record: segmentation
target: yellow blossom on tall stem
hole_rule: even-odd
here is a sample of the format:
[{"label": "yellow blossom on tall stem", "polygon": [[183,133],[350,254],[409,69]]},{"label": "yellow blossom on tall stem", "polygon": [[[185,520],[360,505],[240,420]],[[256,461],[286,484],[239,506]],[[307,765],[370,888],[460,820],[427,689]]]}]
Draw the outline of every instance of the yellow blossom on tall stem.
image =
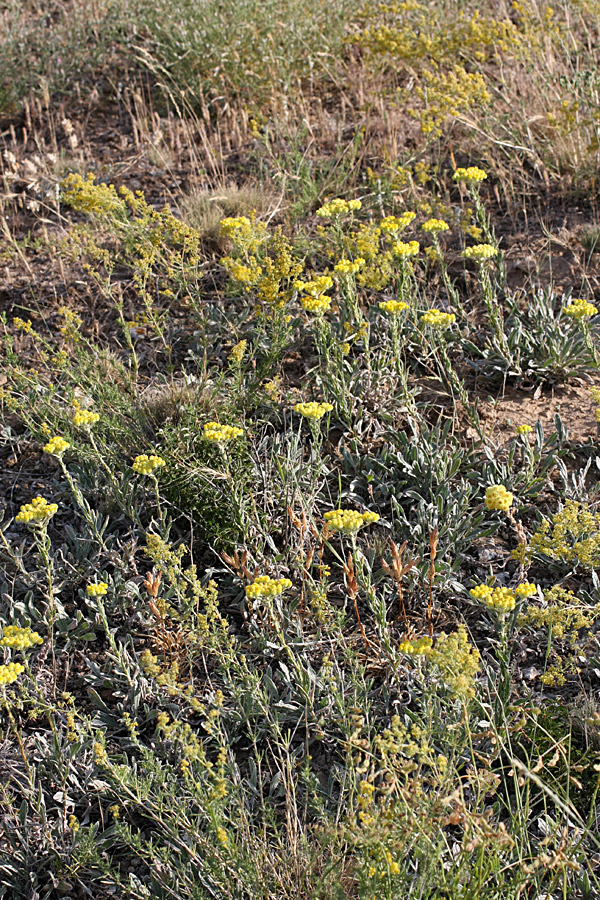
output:
[{"label": "yellow blossom on tall stem", "polygon": [[43,448],[44,452],[59,457],[71,446],[70,443],[60,436],[56,436],[51,438]]},{"label": "yellow blossom on tall stem", "polygon": [[95,412],[83,409],[77,409],[73,416],[73,422],[76,427],[90,428],[98,422],[100,418],[99,414]]},{"label": "yellow blossom on tall stem", "polygon": [[367,511],[363,513],[353,510],[337,509],[325,513],[324,518],[330,531],[337,531],[355,535],[362,526],[377,522],[380,518],[379,514],[371,511]]},{"label": "yellow blossom on tall stem", "polygon": [[132,469],[138,474],[149,475],[154,473],[156,469],[160,468],[166,465],[166,461],[157,455],[139,454],[135,459],[132,465]]},{"label": "yellow blossom on tall stem", "polygon": [[244,429],[236,426],[225,425],[215,422],[208,422],[203,427],[203,438],[208,441],[218,444],[225,444],[244,434]]},{"label": "yellow blossom on tall stem", "polygon": [[254,582],[245,588],[245,593],[250,599],[254,599],[267,597],[272,598],[280,595],[286,590],[292,586],[292,581],[287,578],[273,579],[266,575],[262,575],[255,578]]},{"label": "yellow blossom on tall stem", "polygon": [[43,497],[38,496],[28,503],[21,506],[20,511],[15,518],[17,522],[28,524],[46,524],[50,519],[58,510],[58,505],[54,503],[49,503]]},{"label": "yellow blossom on tall stem", "polygon": [[9,625],[3,629],[0,641],[0,646],[6,648],[19,650],[23,651],[43,643],[43,638],[39,634],[28,627],[21,627],[13,625]]}]

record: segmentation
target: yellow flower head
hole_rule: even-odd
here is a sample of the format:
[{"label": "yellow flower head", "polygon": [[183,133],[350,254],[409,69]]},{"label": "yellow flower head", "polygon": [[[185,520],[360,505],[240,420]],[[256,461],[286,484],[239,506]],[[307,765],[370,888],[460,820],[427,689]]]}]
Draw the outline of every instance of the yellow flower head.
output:
[{"label": "yellow flower head", "polygon": [[243,231],[252,227],[252,223],[248,217],[244,216],[237,217],[227,217],[221,220],[220,225],[220,229],[223,236],[229,237],[233,237],[241,230]]},{"label": "yellow flower head", "polygon": [[53,503],[48,503],[43,497],[38,496],[29,503],[22,505],[19,512],[16,517],[16,521],[20,523],[35,524],[40,524],[45,523],[58,511],[58,505]]},{"label": "yellow flower head", "polygon": [[380,517],[377,513],[369,511],[363,513],[353,510],[336,509],[325,513],[324,518],[330,531],[338,531],[346,533],[355,533],[364,525],[372,524],[378,521]]},{"label": "yellow flower head", "polygon": [[516,605],[516,599],[515,594],[509,587],[500,587],[493,590],[490,600],[484,601],[489,608],[501,615],[505,614],[514,610]]},{"label": "yellow flower head", "polygon": [[30,319],[24,320],[19,317],[13,317],[13,324],[16,329],[21,330],[26,333],[30,333],[32,330],[32,323]]},{"label": "yellow flower head", "polygon": [[0,646],[13,649],[21,650],[25,650],[43,643],[43,638],[39,634],[28,627],[20,627],[11,625],[4,628],[0,642]]},{"label": "yellow flower head", "polygon": [[430,218],[421,225],[422,230],[430,234],[437,234],[449,230],[449,225],[445,221],[434,218]]},{"label": "yellow flower head", "polygon": [[424,324],[437,328],[447,328],[454,324],[456,318],[455,314],[442,312],[438,309],[431,309],[425,313],[420,317],[420,321]]},{"label": "yellow flower head", "polygon": [[361,257],[357,257],[354,261],[345,258],[340,260],[334,267],[334,271],[339,274],[350,275],[356,274],[365,264],[365,259]]},{"label": "yellow flower head", "polygon": [[523,599],[531,597],[536,596],[537,592],[537,585],[533,583],[525,582],[520,584],[515,588],[514,592],[516,597],[520,599]]},{"label": "yellow flower head", "polygon": [[59,457],[71,446],[69,442],[59,436],[55,436],[49,440],[43,449],[47,453]]},{"label": "yellow flower head", "polygon": [[324,315],[331,307],[331,298],[324,294],[317,297],[307,295],[301,299],[301,305],[306,311],[318,316]]},{"label": "yellow flower head", "polygon": [[228,359],[235,364],[239,365],[241,362],[245,354],[247,346],[247,340],[241,340],[235,344],[229,354]]},{"label": "yellow flower head", "polygon": [[480,183],[487,178],[487,173],[483,170],[474,166],[464,168],[457,168],[453,175],[453,180],[457,182],[465,182],[468,184],[476,184]]},{"label": "yellow flower head", "polygon": [[506,587],[492,588],[482,584],[468,591],[473,599],[477,600],[500,615],[503,615],[514,610],[516,603],[516,592]]},{"label": "yellow flower head", "polygon": [[401,642],[398,649],[402,653],[413,656],[428,656],[431,652],[433,644],[432,637],[427,636],[414,640],[406,640]]},{"label": "yellow flower head", "polygon": [[465,259],[474,261],[481,264],[497,255],[498,249],[489,244],[485,243],[472,246],[465,249],[462,254]]},{"label": "yellow flower head", "polygon": [[596,306],[582,298],[576,298],[571,300],[569,304],[563,307],[564,314],[578,320],[591,317],[597,314],[598,310]]},{"label": "yellow flower head", "polygon": [[408,304],[402,301],[394,300],[390,300],[388,301],[381,301],[378,305],[381,310],[391,315],[396,315],[404,311],[409,308]]},{"label": "yellow flower head", "polygon": [[420,248],[418,241],[414,240],[409,242],[396,241],[392,246],[392,251],[394,255],[402,259],[406,259],[418,255]]},{"label": "yellow flower head", "polygon": [[319,297],[332,287],[334,282],[332,277],[327,275],[323,275],[307,281],[295,281],[294,286],[295,290],[303,292],[315,298]]},{"label": "yellow flower head", "polygon": [[94,583],[87,585],[86,589],[88,596],[93,597],[97,597],[106,595],[108,588],[108,584],[104,582],[100,582],[98,583]]},{"label": "yellow flower head", "polygon": [[226,443],[240,436],[244,433],[244,429],[236,426],[225,425],[215,422],[208,422],[203,427],[203,437],[204,439],[217,444]]},{"label": "yellow flower head", "polygon": [[245,591],[246,595],[252,599],[263,597],[273,597],[281,595],[284,591],[292,586],[291,580],[287,578],[272,579],[267,575],[257,576],[251,585],[246,586]]},{"label": "yellow flower head", "polygon": [[146,475],[152,474],[155,470],[167,464],[164,459],[156,455],[141,454],[136,457],[132,465],[132,468],[136,473]]},{"label": "yellow flower head", "polygon": [[21,664],[12,662],[5,665],[0,665],[0,685],[6,685],[14,683],[17,679],[24,671],[24,666]]},{"label": "yellow flower head", "polygon": [[347,215],[355,210],[359,210],[362,206],[361,200],[353,200],[347,201],[340,198],[336,198],[327,202],[316,211],[316,215],[321,218],[339,218]]},{"label": "yellow flower head", "polygon": [[516,427],[515,431],[517,435],[526,435],[530,434],[533,430],[532,426],[527,424],[523,424]]},{"label": "yellow flower head", "polygon": [[415,213],[411,211],[407,211],[398,217],[394,216],[388,216],[381,220],[379,227],[382,232],[395,236],[400,233],[408,227],[416,217]]},{"label": "yellow flower head", "polygon": [[90,428],[99,421],[100,417],[98,413],[92,411],[81,409],[75,411],[73,417],[73,421],[76,427]]},{"label": "yellow flower head", "polygon": [[506,490],[505,486],[499,485],[492,485],[486,489],[485,500],[486,507],[490,510],[501,510],[505,511],[509,509],[513,502],[513,494]]},{"label": "yellow flower head", "polygon": [[487,585],[482,584],[470,589],[469,593],[472,598],[479,601],[483,602],[487,602],[491,599],[492,595],[492,588]]},{"label": "yellow flower head", "polygon": [[327,412],[331,412],[333,410],[333,406],[329,403],[307,402],[299,402],[293,407],[294,411],[309,419],[318,420],[322,418]]}]

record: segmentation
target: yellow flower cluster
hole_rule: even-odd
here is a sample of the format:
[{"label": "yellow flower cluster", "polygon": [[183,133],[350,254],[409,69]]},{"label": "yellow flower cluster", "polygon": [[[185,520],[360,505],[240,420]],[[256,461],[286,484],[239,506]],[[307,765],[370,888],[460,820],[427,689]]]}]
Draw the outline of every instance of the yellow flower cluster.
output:
[{"label": "yellow flower cluster", "polygon": [[287,578],[272,579],[267,575],[257,576],[254,582],[250,585],[246,586],[245,591],[246,595],[251,599],[266,597],[275,597],[281,595],[284,591],[292,586],[291,580]]},{"label": "yellow flower cluster", "polygon": [[31,333],[32,329],[32,323],[30,319],[26,320],[26,321],[19,317],[13,317],[13,324],[15,328],[22,331],[26,333]]},{"label": "yellow flower cluster", "polygon": [[422,224],[421,229],[427,233],[432,234],[437,234],[449,230],[448,224],[443,220],[434,218],[430,218]]},{"label": "yellow flower cluster", "polygon": [[455,314],[442,312],[438,309],[432,309],[424,313],[420,318],[420,320],[423,324],[438,328],[446,328],[451,326],[455,322],[456,318]]},{"label": "yellow flower cluster", "polygon": [[369,511],[362,513],[352,510],[337,509],[325,513],[324,517],[328,526],[331,531],[339,531],[347,533],[355,533],[364,525],[372,524],[378,521],[380,517],[377,513]]},{"label": "yellow flower cluster", "polygon": [[294,411],[309,419],[318,420],[324,416],[328,412],[330,412],[334,409],[332,405],[328,403],[308,402],[300,402],[293,407]]},{"label": "yellow flower cluster", "polygon": [[358,210],[363,206],[360,200],[353,200],[347,201],[341,198],[336,198],[327,202],[316,211],[316,215],[322,218],[336,218],[347,215],[353,211]]},{"label": "yellow flower cluster", "polygon": [[379,302],[378,307],[385,312],[391,315],[399,314],[409,308],[409,304],[398,300],[391,300],[387,301],[383,301]]},{"label": "yellow flower cluster", "polygon": [[385,18],[375,17],[374,24],[359,33],[354,40],[373,54],[386,54],[415,66],[422,66],[425,61],[450,62],[466,52],[480,61],[486,59],[487,52],[496,54],[520,46],[523,38],[516,25],[509,18],[499,19],[480,15],[479,11],[461,11],[448,19],[445,8],[417,2],[413,0],[405,0],[405,2],[376,4],[367,21],[372,22],[376,11]]},{"label": "yellow flower cluster", "polygon": [[498,249],[489,244],[485,243],[467,247],[462,254],[465,259],[474,261],[478,263],[482,263],[497,255]]},{"label": "yellow flower cluster", "polygon": [[324,315],[331,307],[332,299],[325,294],[323,294],[317,297],[307,295],[300,300],[302,306],[306,311],[318,316]]},{"label": "yellow flower cluster", "polygon": [[81,409],[75,411],[73,417],[73,421],[76,427],[90,428],[99,421],[100,415],[92,411]]},{"label": "yellow flower cluster", "polygon": [[93,597],[98,597],[106,595],[108,590],[108,584],[104,582],[100,582],[98,583],[94,583],[87,585],[86,589],[88,596]]},{"label": "yellow flower cluster", "polygon": [[229,354],[228,359],[234,363],[234,364],[239,365],[244,357],[247,347],[247,340],[241,340],[235,344]]},{"label": "yellow flower cluster", "polygon": [[543,555],[557,562],[569,565],[579,565],[588,569],[596,569],[600,563],[600,513],[594,512],[569,499],[564,508],[552,517],[552,526],[548,520],[544,520],[538,530],[532,537],[525,554],[528,561],[534,553]]},{"label": "yellow flower cluster", "polygon": [[486,585],[480,585],[469,592],[472,597],[494,611],[501,615],[511,612],[516,607],[516,598],[515,594],[510,588],[504,587],[495,588],[493,589]]},{"label": "yellow flower cluster", "polygon": [[236,426],[225,425],[215,422],[208,422],[203,427],[203,435],[204,439],[215,443],[226,443],[240,436],[244,433],[244,429]]},{"label": "yellow flower cluster", "polygon": [[220,225],[221,234],[226,237],[233,238],[238,233],[252,227],[252,223],[248,217],[244,216],[237,217],[227,217],[221,220]]},{"label": "yellow flower cluster", "polygon": [[14,683],[17,679],[24,671],[24,666],[21,664],[12,662],[5,665],[0,665],[0,685],[6,685]]},{"label": "yellow flower cluster", "polygon": [[417,656],[418,655],[428,656],[431,652],[433,644],[432,638],[426,636],[415,640],[406,640],[400,643],[398,648],[401,653]]},{"label": "yellow flower cluster", "polygon": [[365,258],[358,257],[353,261],[343,258],[335,265],[334,270],[336,273],[348,275],[356,274],[365,264]]},{"label": "yellow flower cluster", "polygon": [[428,658],[431,662],[437,666],[446,685],[454,696],[466,698],[473,697],[475,693],[475,677],[479,669],[480,657],[479,651],[470,643],[466,629],[464,625],[460,625],[455,633],[448,634],[442,633],[438,639]]},{"label": "yellow flower cluster", "polygon": [[58,510],[58,505],[53,503],[48,503],[43,497],[38,496],[29,503],[22,505],[19,512],[16,517],[16,522],[37,524],[44,523],[50,519]]},{"label": "yellow flower cluster", "polygon": [[89,173],[85,181],[79,174],[71,173],[65,179],[62,185],[62,195],[65,202],[80,211],[99,215],[121,211],[124,202],[119,198],[114,185],[102,183],[95,185],[95,177],[93,173]]},{"label": "yellow flower cluster", "polygon": [[[139,659],[141,667],[145,674],[155,677],[161,673],[161,668],[158,662],[158,658],[149,648],[145,648],[142,652]],[[166,716],[166,713],[159,713],[158,716]]]},{"label": "yellow flower cluster", "polygon": [[503,485],[493,485],[486,488],[485,501],[485,506],[490,510],[501,510],[505,511],[509,509],[513,502],[513,494],[506,490]]},{"label": "yellow flower cluster", "polygon": [[165,460],[158,456],[153,454],[150,455],[144,454],[136,456],[131,468],[137,473],[147,475],[152,474],[157,469],[167,464]]},{"label": "yellow flower cluster", "polygon": [[453,180],[457,182],[465,182],[468,184],[480,183],[487,178],[487,173],[483,170],[475,166],[464,168],[458,167],[453,174]]},{"label": "yellow flower cluster", "polygon": [[415,240],[408,242],[396,241],[392,247],[393,254],[402,259],[409,258],[415,256],[419,253],[420,247],[419,243]]},{"label": "yellow flower cluster", "polygon": [[319,297],[326,291],[333,286],[333,279],[327,275],[323,275],[308,281],[296,281],[294,284],[294,288],[298,291],[304,292],[313,297]]},{"label": "yellow flower cluster", "polygon": [[598,310],[596,306],[582,298],[573,298],[568,305],[563,307],[564,314],[578,320],[591,317],[597,314]]},{"label": "yellow flower cluster", "polygon": [[381,220],[379,226],[382,232],[395,235],[401,232],[409,226],[416,217],[416,213],[411,211],[407,211],[398,217],[390,215]]},{"label": "yellow flower cluster", "polygon": [[537,595],[537,585],[528,582],[524,582],[516,587],[514,590],[507,587],[492,588],[487,585],[479,585],[469,591],[472,598],[482,603],[499,614],[503,614],[514,610],[517,601]]},{"label": "yellow flower cluster", "polygon": [[237,217],[228,217],[221,220],[220,226],[221,234],[225,237],[230,238],[235,246],[247,254],[256,252],[259,247],[267,238],[268,233],[265,225],[255,221],[254,216],[251,219],[246,216],[241,216]]},{"label": "yellow flower cluster", "polygon": [[533,583],[523,582],[514,589],[515,595],[518,599],[523,599],[535,596],[537,593],[537,585]]},{"label": "yellow flower cluster", "polygon": [[247,290],[258,283],[262,275],[263,271],[262,267],[257,264],[255,257],[250,257],[247,261],[248,265],[230,257],[224,257],[221,261],[232,277],[237,281],[245,285]]},{"label": "yellow flower cluster", "polygon": [[43,643],[43,638],[39,634],[28,627],[20,627],[12,625],[5,627],[0,642],[0,646],[20,650],[25,650]]},{"label": "yellow flower cluster", "polygon": [[60,456],[71,446],[70,443],[60,436],[56,436],[51,438],[43,448],[44,452],[56,456]]},{"label": "yellow flower cluster", "polygon": [[526,435],[530,434],[533,430],[532,426],[527,424],[523,424],[516,427],[515,431],[517,435]]},{"label": "yellow flower cluster", "polygon": [[448,117],[456,118],[460,114],[473,108],[490,102],[492,96],[487,89],[485,78],[479,73],[468,72],[462,65],[454,65],[451,71],[445,72],[441,69],[423,72],[423,85],[418,85],[415,91],[425,107],[420,111],[411,110],[412,116],[420,119],[421,133],[439,137],[443,132],[443,125]]},{"label": "yellow flower cluster", "polygon": [[552,628],[552,638],[560,640],[566,638],[574,646],[582,630],[591,628],[600,615],[600,605],[591,606],[579,600],[573,592],[556,585],[546,592],[544,598],[546,606],[542,607],[529,606],[525,612],[519,618],[518,622],[519,626],[530,625],[541,627]]}]

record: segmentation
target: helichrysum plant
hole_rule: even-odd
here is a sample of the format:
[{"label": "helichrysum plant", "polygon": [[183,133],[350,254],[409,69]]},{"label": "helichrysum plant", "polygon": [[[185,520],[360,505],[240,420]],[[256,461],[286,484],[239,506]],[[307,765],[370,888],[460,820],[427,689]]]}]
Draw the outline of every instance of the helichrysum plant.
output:
[{"label": "helichrysum plant", "polygon": [[14,683],[25,670],[25,668],[22,664],[11,662],[11,663],[0,665],[0,685],[8,685]]},{"label": "helichrysum plant", "polygon": [[43,643],[43,638],[39,634],[28,627],[23,627],[8,625],[2,631],[2,635],[0,639],[0,646],[11,649],[24,650],[37,646]]},{"label": "helichrysum plant", "polygon": [[319,420],[327,413],[333,411],[333,405],[329,403],[311,402],[298,402],[293,408],[295,412],[305,418],[313,420]]},{"label": "helichrysum plant", "polygon": [[52,437],[43,448],[46,453],[56,456],[61,456],[71,446],[70,443],[60,436]]},{"label": "helichrysum plant", "polygon": [[359,529],[366,525],[376,523],[380,518],[379,514],[371,511],[367,511],[363,513],[354,510],[342,509],[325,512],[324,518],[330,531],[347,533],[350,534],[358,532]]},{"label": "helichrysum plant", "polygon": [[28,503],[22,505],[19,512],[16,517],[16,522],[35,525],[40,524],[45,525],[55,514],[58,510],[58,505],[54,503],[50,503],[40,496],[38,496]]},{"label": "helichrysum plant", "polygon": [[155,471],[165,466],[166,465],[166,461],[158,455],[152,454],[139,454],[135,459],[132,465],[132,470],[139,474],[148,475],[154,474]]},{"label": "helichrysum plant", "polygon": [[497,256],[499,250],[486,242],[485,244],[477,244],[466,248],[463,252],[463,257],[468,260],[481,264]]},{"label": "helichrysum plant", "polygon": [[420,321],[425,325],[438,329],[444,329],[449,327],[455,323],[456,319],[456,314],[444,312],[438,309],[431,309],[420,316]]},{"label": "helichrysum plant", "polygon": [[576,320],[582,320],[593,317],[599,312],[596,306],[587,300],[580,298],[573,298],[563,308],[563,314]]},{"label": "helichrysum plant", "polygon": [[292,581],[287,578],[272,579],[269,575],[266,575],[256,577],[252,584],[246,586],[245,593],[250,599],[254,599],[266,597],[271,598],[281,595],[286,590],[292,586]]},{"label": "helichrysum plant", "polygon": [[460,167],[456,169],[453,175],[453,180],[457,182],[463,182],[467,184],[479,184],[488,177],[486,172],[482,169],[476,166],[469,166],[471,167],[464,168]]},{"label": "helichrysum plant", "polygon": [[214,444],[224,445],[236,439],[244,434],[244,429],[237,426],[224,425],[217,422],[208,422],[203,427],[202,437],[206,440]]}]

